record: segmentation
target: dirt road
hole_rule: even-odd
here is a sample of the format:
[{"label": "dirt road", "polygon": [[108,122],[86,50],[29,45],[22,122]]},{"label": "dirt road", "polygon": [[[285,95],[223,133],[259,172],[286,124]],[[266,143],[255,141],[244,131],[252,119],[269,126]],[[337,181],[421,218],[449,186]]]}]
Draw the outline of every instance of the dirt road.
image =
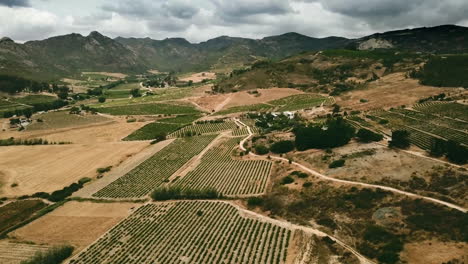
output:
[{"label": "dirt road", "polygon": [[[419,199],[423,199],[435,203],[466,213],[467,209],[457,205],[430,197],[423,196],[416,194],[396,189],[391,187],[379,185],[351,181],[338,179],[334,178],[324,175],[301,164],[296,162],[292,162],[291,164],[320,178],[330,181],[341,183],[343,184],[356,185],[369,188],[376,188],[400,194],[414,198]],[[245,124],[241,121],[237,120],[238,123],[243,124],[248,129],[249,135],[240,142],[239,146],[241,150],[246,151],[244,144],[253,134],[250,127]],[[273,159],[289,162],[289,160],[281,157],[275,156],[269,156]],[[261,157],[251,152],[249,154],[253,156]]]}]

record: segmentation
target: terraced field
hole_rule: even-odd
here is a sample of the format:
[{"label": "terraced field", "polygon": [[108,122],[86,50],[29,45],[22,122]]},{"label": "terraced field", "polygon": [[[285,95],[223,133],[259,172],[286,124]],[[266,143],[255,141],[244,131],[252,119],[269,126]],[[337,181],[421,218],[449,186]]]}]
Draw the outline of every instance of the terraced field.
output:
[{"label": "terraced field", "polygon": [[270,174],[272,162],[263,160],[234,160],[230,155],[240,139],[241,138],[230,138],[209,150],[202,158],[200,164],[186,175],[176,181],[174,184],[184,189],[189,188],[196,188],[212,187],[224,195],[231,196],[257,195],[265,192],[268,179]]},{"label": "terraced field", "polygon": [[285,263],[288,247],[292,232],[285,228],[269,223],[241,216],[236,208],[228,204],[220,202],[196,201],[184,201],[180,202],[149,204],[141,207],[125,220],[113,228],[104,236],[86,250],[69,262],[73,264],[116,263],[214,263],[235,263],[239,264],[248,263],[272,263],[276,264]]},{"label": "terraced field", "polygon": [[238,125],[233,121],[230,120],[225,122],[215,123],[195,124],[187,126],[184,127],[169,135],[169,137],[183,137],[187,132],[191,132],[197,134],[195,135],[214,133],[230,130],[237,129]]},{"label": "terraced field", "polygon": [[192,158],[201,152],[217,135],[205,136],[177,139],[169,145],[136,167],[125,175],[119,178],[93,195],[94,197],[113,198],[137,198],[145,196],[168,180],[168,178]]}]

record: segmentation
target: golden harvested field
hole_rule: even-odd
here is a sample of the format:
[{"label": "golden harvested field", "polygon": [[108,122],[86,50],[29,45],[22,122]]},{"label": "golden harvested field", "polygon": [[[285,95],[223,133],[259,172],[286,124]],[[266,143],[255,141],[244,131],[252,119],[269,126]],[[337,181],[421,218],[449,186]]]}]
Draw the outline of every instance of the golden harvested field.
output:
[{"label": "golden harvested field", "polygon": [[[444,88],[424,86],[419,84],[418,80],[405,78],[405,73],[395,73],[382,77],[380,80],[370,83],[368,88],[361,90],[352,91],[336,98],[337,104],[343,107],[350,108],[356,110],[365,110],[387,108],[405,105],[411,105],[415,103],[420,99],[426,97],[439,94],[445,92],[445,93],[454,92],[454,88]],[[367,99],[368,103],[361,103],[360,99]]]},{"label": "golden harvested field", "polygon": [[105,117],[107,121],[99,123],[56,129],[32,130],[18,131],[14,130],[6,131],[0,131],[0,138],[7,138],[11,137],[24,139],[41,138],[56,142],[70,142],[78,144],[86,144],[110,142],[117,142],[124,138],[136,130],[137,130],[145,125],[150,121],[127,123],[125,118],[121,117],[112,117],[112,119]]},{"label": "golden harvested field", "polygon": [[73,201],[67,203],[63,206],[17,230],[9,234],[9,237],[14,238],[20,241],[29,241],[40,244],[57,245],[70,244],[76,247],[74,253],[78,253],[82,249],[93,242],[98,238],[123,219],[128,216],[142,204],[130,203],[105,203],[77,202]]},{"label": "golden harvested field", "polygon": [[121,79],[127,77],[128,75],[122,73],[118,73],[102,72],[82,72],[82,74],[87,75],[102,75],[110,77],[117,78]]},{"label": "golden harvested field", "polygon": [[[148,146],[148,142],[115,142],[113,143],[91,144],[54,145],[40,146],[20,146],[2,147],[0,154],[0,182],[4,183],[0,190],[0,195],[5,196],[18,196],[40,192],[52,192],[62,188],[84,177],[95,177],[97,168],[118,165],[130,156],[139,152],[143,149]],[[15,183],[19,186],[14,187],[10,186]]]},{"label": "golden harvested field", "polygon": [[434,264],[447,263],[453,259],[457,259],[462,262],[457,263],[467,263],[468,259],[468,252],[467,243],[442,242],[435,240],[424,241],[411,243],[406,244],[402,253],[401,259],[406,261],[407,263],[416,264]]},{"label": "golden harvested field", "polygon": [[27,243],[19,243],[15,241],[7,240],[0,240],[0,263],[5,264],[19,264],[23,261],[25,261],[34,256],[37,252],[41,252],[46,251],[49,247],[45,245],[39,245]]}]

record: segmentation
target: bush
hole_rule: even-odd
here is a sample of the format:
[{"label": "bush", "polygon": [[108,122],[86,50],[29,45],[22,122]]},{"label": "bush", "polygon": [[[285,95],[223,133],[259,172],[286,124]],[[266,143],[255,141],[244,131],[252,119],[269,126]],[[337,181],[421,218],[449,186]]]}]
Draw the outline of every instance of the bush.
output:
[{"label": "bush", "polygon": [[215,199],[222,198],[222,195],[215,190],[217,189],[212,188],[190,189],[192,188],[186,189],[182,189],[179,187],[174,187],[166,187],[158,188],[151,193],[151,198],[156,201],[176,200],[179,199]]},{"label": "bush", "polygon": [[29,260],[25,261],[22,261],[21,264],[59,264],[69,257],[70,257],[74,249],[72,246],[62,246],[60,247],[55,247],[46,251],[47,252],[39,252],[33,257]]},{"label": "bush", "polygon": [[109,167],[102,168],[98,168],[96,171],[97,173],[102,174],[108,172],[112,169],[112,166],[107,166]]},{"label": "bush", "polygon": [[334,161],[329,164],[329,168],[334,168],[343,167],[345,163],[345,160],[343,159],[338,159],[340,160],[336,160]]},{"label": "bush", "polygon": [[298,171],[294,171],[289,175],[294,175],[298,177],[299,178],[307,178],[309,175],[306,173]]},{"label": "bush", "polygon": [[382,140],[383,139],[383,135],[379,134],[367,129],[361,128],[356,135],[356,136],[358,139],[358,141],[366,143],[373,142],[377,142]]},{"label": "bush", "polygon": [[294,144],[293,142],[288,140],[283,140],[285,141],[280,141],[273,144],[270,149],[273,153],[280,154],[286,153],[291,151],[294,150]]},{"label": "bush", "polygon": [[269,151],[268,147],[267,147],[263,145],[256,145],[255,148],[255,152],[259,155],[264,155],[269,153]]},{"label": "bush", "polygon": [[303,185],[303,187],[308,188],[312,186],[313,185],[312,182],[305,182]]},{"label": "bush", "polygon": [[286,184],[290,184],[294,182],[294,180],[291,176],[287,176],[283,178],[281,182],[281,184],[286,185]]},{"label": "bush", "polygon": [[101,96],[101,97],[98,98],[99,103],[103,103],[106,102],[106,98]]}]

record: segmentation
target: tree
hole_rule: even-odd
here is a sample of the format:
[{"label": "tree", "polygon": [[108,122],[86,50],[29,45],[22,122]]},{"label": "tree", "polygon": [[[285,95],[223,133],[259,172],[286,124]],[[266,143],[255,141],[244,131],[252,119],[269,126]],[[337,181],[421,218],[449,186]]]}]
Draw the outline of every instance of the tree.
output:
[{"label": "tree", "polygon": [[347,144],[355,134],[355,129],[351,125],[346,122],[341,117],[328,119],[324,125],[314,125],[306,127],[296,127],[293,131],[296,137],[295,140],[295,144],[298,150],[305,150],[313,148],[324,149],[328,148],[332,148],[342,146]]},{"label": "tree", "polygon": [[468,155],[468,149],[464,146],[459,144],[459,143],[452,141],[448,141],[447,144],[447,157],[451,162],[459,164],[465,164],[467,163]]},{"label": "tree", "polygon": [[130,93],[132,96],[133,97],[141,97],[140,90],[141,89],[136,88],[135,89],[131,89]]},{"label": "tree", "polygon": [[341,108],[338,104],[334,104],[333,106],[333,110],[332,110],[334,114],[337,113],[339,113]]},{"label": "tree", "polygon": [[57,95],[60,99],[65,100],[68,98],[69,88],[67,86],[63,86],[58,89]]},{"label": "tree", "polygon": [[269,153],[269,151],[268,147],[267,147],[263,145],[256,145],[255,148],[255,152],[259,155],[264,155]]},{"label": "tree", "polygon": [[280,141],[276,142],[272,145],[270,149],[273,153],[280,154],[289,152],[293,150],[294,150],[294,143],[293,141],[285,140],[284,141]]},{"label": "tree", "polygon": [[361,128],[356,135],[356,136],[358,139],[358,141],[366,143],[373,142],[373,141],[377,142],[382,140],[383,139],[383,135],[379,134],[367,129]]},{"label": "tree", "polygon": [[193,84],[193,80],[189,80],[188,82],[188,86],[192,86]]},{"label": "tree", "polygon": [[106,98],[102,96],[98,98],[99,103],[104,103],[106,100]]},{"label": "tree", "polygon": [[447,153],[447,143],[445,140],[438,138],[434,138],[431,140],[431,144],[429,152],[431,156],[438,157],[440,157]]},{"label": "tree", "polygon": [[33,112],[31,108],[27,108],[23,110],[23,114],[25,117],[29,119],[32,116]]},{"label": "tree", "polygon": [[408,148],[410,145],[410,141],[409,137],[410,133],[408,131],[404,130],[394,130],[396,131],[392,131],[392,138],[390,142],[389,143],[389,147],[394,147],[404,149]]}]

